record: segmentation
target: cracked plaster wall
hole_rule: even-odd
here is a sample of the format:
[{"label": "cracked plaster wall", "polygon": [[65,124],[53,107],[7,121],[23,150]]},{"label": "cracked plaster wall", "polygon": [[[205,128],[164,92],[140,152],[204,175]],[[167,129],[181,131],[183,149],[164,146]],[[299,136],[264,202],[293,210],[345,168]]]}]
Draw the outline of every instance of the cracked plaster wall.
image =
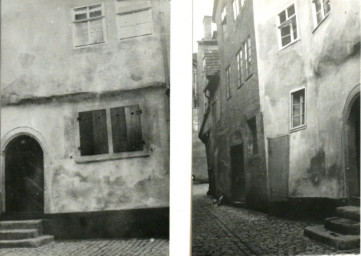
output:
[{"label": "cracked plaster wall", "polygon": [[[275,137],[290,134],[289,197],[317,197],[340,198],[345,197],[342,134],[342,124],[343,112],[347,98],[352,89],[360,83],[360,2],[356,0],[344,1],[331,1],[331,13],[315,31],[312,22],[311,1],[255,1],[256,32],[260,88],[261,109],[264,114],[264,121],[265,137]],[[300,40],[284,49],[279,51],[276,22],[277,14],[293,3],[296,5],[298,31]],[[290,132],[290,91],[301,87],[306,87],[307,128],[299,131]]]}]

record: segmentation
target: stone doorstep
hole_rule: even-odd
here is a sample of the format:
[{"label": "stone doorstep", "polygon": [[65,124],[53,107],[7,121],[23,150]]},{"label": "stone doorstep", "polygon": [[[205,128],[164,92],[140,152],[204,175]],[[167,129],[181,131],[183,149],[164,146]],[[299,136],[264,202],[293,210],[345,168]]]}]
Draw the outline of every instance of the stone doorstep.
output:
[{"label": "stone doorstep", "polygon": [[336,214],[339,218],[340,217],[348,219],[351,219],[356,221],[360,221],[360,208],[355,206],[345,206],[341,207],[337,207],[336,210]]},{"label": "stone doorstep", "polygon": [[332,231],[328,230],[322,225],[316,225],[314,226],[309,226],[304,229],[304,234],[305,236],[315,240],[321,242],[338,249],[339,250],[344,250],[355,249],[360,247],[360,239],[359,235],[346,235],[342,234]]},{"label": "stone doorstep", "polygon": [[3,229],[1,230],[0,231],[0,240],[13,240],[20,239],[35,238],[39,236],[39,230],[37,229]]},{"label": "stone doorstep", "polygon": [[360,233],[360,223],[357,221],[350,219],[341,218],[337,217],[329,217],[331,218],[326,218],[325,221],[324,225],[326,229],[337,232],[342,234],[359,235]]},{"label": "stone doorstep", "polygon": [[54,237],[53,236],[45,235],[44,236],[40,236],[35,238],[22,239],[16,240],[1,240],[0,243],[0,248],[22,248],[26,247],[33,248],[37,247],[50,243],[54,241]]},{"label": "stone doorstep", "polygon": [[0,230],[7,229],[40,229],[41,231],[42,225],[42,220],[23,220],[19,221],[0,221]]}]

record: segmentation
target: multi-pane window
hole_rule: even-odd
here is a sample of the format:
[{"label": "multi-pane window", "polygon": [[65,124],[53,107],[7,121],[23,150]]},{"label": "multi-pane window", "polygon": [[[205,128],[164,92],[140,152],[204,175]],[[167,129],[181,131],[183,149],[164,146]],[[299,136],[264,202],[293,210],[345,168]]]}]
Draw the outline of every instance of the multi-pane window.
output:
[{"label": "multi-pane window", "polygon": [[243,85],[244,81],[243,72],[243,51],[244,50],[240,49],[236,56],[237,60],[237,71],[238,85],[239,87]]},{"label": "multi-pane window", "polygon": [[312,1],[313,5],[314,23],[314,26],[317,27],[321,22],[329,13],[331,8],[330,5],[330,0],[314,0]]},{"label": "multi-pane window", "polygon": [[248,78],[252,73],[252,53],[251,40],[249,36],[246,41],[244,43],[244,52],[245,70],[245,77]]},{"label": "multi-pane window", "polygon": [[223,37],[224,38],[228,37],[227,22],[226,11],[226,7],[224,7],[221,14],[222,25]]},{"label": "multi-pane window", "polygon": [[239,14],[239,0],[233,0],[232,7],[233,5],[233,10],[234,20],[236,19]]},{"label": "multi-pane window", "polygon": [[255,155],[258,153],[257,136],[257,131],[256,118],[254,117],[247,121],[247,123],[250,133],[249,139],[250,143],[249,142],[250,155]]},{"label": "multi-pane window", "polygon": [[89,45],[97,44],[105,42],[104,15],[103,4],[92,5],[88,6],[75,8],[72,10],[73,28],[73,41],[74,47],[79,47]]},{"label": "multi-pane window", "polygon": [[[133,151],[138,151],[143,150],[143,146],[144,144],[142,134],[140,115],[142,113],[138,105],[121,107],[80,112],[78,118],[79,124],[80,146],[79,148],[81,156],[86,156]],[[114,152],[110,152],[110,148],[112,148]],[[111,137],[108,132],[108,131],[111,131]],[[113,147],[109,147],[111,143]]]},{"label": "multi-pane window", "polygon": [[230,71],[231,67],[229,65],[226,69],[226,95],[227,99],[229,99],[231,95],[230,90],[230,77],[231,69]]},{"label": "multi-pane window", "polygon": [[278,15],[278,19],[279,27],[278,25],[280,43],[281,47],[284,47],[290,44],[298,39],[297,25],[295,8],[294,4],[292,4]]},{"label": "multi-pane window", "polygon": [[302,89],[291,93],[291,128],[296,128],[305,125],[305,89]]},{"label": "multi-pane window", "polygon": [[123,0],[121,1],[116,1],[117,15],[117,21],[118,35],[119,39],[124,39],[136,37],[141,36],[149,35],[153,33],[153,24],[151,4],[150,0],[139,0],[135,1],[129,0]]}]

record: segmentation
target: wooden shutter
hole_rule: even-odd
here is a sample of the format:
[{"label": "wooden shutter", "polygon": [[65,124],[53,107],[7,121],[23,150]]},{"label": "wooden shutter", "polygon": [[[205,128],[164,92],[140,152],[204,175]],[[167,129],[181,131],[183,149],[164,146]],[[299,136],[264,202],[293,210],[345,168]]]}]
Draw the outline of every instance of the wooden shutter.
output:
[{"label": "wooden shutter", "polygon": [[143,150],[143,141],[141,125],[141,118],[140,120],[141,110],[139,109],[139,105],[132,105],[134,106],[129,106],[125,108],[125,114],[127,127],[128,137],[128,151],[134,151]]},{"label": "wooden shutter", "polygon": [[121,152],[126,152],[128,148],[127,128],[126,121],[125,112],[125,108],[123,107],[117,107],[119,108],[114,108],[110,109],[111,121],[112,131],[112,135],[113,147],[114,153]]},{"label": "wooden shutter", "polygon": [[106,118],[106,112],[103,108],[103,110],[89,111],[79,113],[80,142],[80,151],[82,156],[91,155],[104,154],[109,152],[108,143],[107,129]]}]

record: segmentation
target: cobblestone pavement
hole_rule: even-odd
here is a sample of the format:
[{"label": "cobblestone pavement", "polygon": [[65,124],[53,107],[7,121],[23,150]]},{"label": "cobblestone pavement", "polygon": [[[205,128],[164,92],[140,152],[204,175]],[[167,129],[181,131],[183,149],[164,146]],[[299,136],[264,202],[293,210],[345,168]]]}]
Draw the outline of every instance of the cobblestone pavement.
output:
[{"label": "cobblestone pavement", "polygon": [[169,255],[169,241],[165,239],[123,239],[121,240],[87,240],[65,241],[56,241],[50,244],[35,248],[0,249],[0,256],[10,256],[144,256],[164,256]]},{"label": "cobblestone pavement", "polygon": [[193,203],[192,226],[193,233],[192,240],[192,256],[206,256],[215,255],[219,256],[236,255],[336,255],[344,254],[353,255],[359,254],[359,250],[355,250],[346,252],[338,252],[333,249],[313,241],[303,236],[303,228],[311,223],[283,219],[270,216],[266,214],[247,209],[228,206],[224,205],[220,206],[213,204],[211,198],[206,195],[208,184],[202,184],[200,185],[193,185]]}]

